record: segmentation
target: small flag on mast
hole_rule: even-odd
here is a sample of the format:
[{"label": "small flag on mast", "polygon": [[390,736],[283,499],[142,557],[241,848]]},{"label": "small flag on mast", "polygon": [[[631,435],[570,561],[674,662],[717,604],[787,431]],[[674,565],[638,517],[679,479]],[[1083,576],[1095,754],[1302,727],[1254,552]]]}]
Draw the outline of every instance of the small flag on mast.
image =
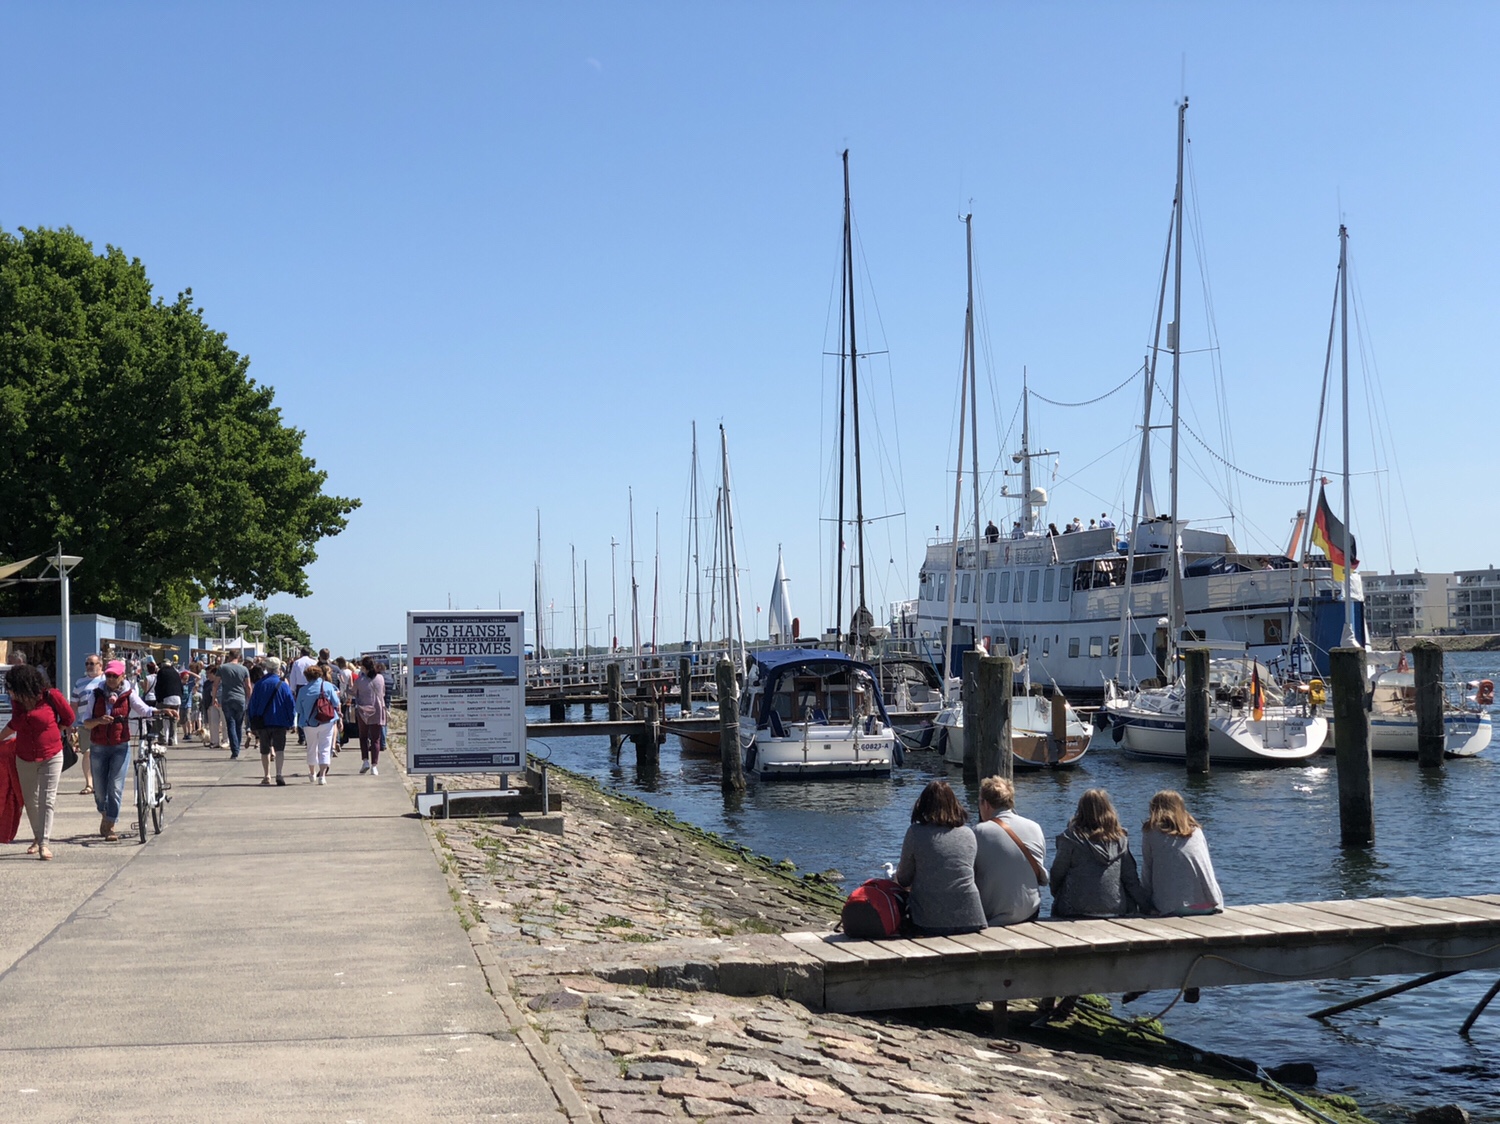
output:
[{"label": "small flag on mast", "polygon": [[[1325,489],[1320,486],[1319,496],[1311,538],[1312,544],[1322,550],[1332,564],[1334,581],[1340,582],[1344,581],[1346,560],[1343,547],[1346,532],[1343,523],[1334,516],[1327,501]],[[1350,553],[1353,558],[1348,560],[1353,569],[1357,569],[1359,564],[1357,547],[1352,534],[1349,538]]]}]

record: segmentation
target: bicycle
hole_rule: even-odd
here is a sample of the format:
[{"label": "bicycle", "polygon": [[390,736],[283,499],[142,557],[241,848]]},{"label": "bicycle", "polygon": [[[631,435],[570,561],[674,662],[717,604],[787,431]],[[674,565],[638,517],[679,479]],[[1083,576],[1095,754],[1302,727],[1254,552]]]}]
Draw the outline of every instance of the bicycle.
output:
[{"label": "bicycle", "polygon": [[164,825],[166,804],[171,798],[167,791],[172,787],[166,778],[165,753],[159,744],[160,738],[147,720],[137,720],[140,742],[138,751],[134,756],[133,761],[140,842],[144,844],[148,837],[148,819],[155,834],[160,834]]}]

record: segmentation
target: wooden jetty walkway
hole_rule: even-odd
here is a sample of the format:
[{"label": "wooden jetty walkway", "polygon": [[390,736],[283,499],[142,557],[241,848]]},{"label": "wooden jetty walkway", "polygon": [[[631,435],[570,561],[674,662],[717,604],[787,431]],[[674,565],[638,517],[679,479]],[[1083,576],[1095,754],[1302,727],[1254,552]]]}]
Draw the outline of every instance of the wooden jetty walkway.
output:
[{"label": "wooden jetty walkway", "polygon": [[1212,916],[1037,921],[953,937],[868,941],[827,933],[788,933],[783,938],[819,965],[824,1010],[854,1012],[1096,993],[1138,992],[1387,975],[1446,974],[1473,969],[1500,968],[1500,894],[1434,899],[1403,897],[1231,907]]}]

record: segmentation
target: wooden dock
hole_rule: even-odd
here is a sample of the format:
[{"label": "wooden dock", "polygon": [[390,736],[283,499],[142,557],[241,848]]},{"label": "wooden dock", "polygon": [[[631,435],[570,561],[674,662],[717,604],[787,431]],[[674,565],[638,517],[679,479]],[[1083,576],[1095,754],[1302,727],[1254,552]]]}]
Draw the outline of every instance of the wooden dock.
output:
[{"label": "wooden dock", "polygon": [[783,938],[820,965],[823,1009],[851,1012],[1096,993],[1155,991],[1385,975],[1413,975],[1500,967],[1500,894],[1436,899],[1405,897],[1231,907],[1213,916],[1039,921],[954,937],[867,941],[826,933],[789,933]]}]

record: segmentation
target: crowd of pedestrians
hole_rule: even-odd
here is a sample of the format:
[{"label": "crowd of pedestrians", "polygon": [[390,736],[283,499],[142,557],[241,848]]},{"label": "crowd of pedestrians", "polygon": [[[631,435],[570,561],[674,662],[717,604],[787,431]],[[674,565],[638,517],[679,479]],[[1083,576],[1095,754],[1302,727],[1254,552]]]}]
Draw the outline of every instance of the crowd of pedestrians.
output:
[{"label": "crowd of pedestrians", "polygon": [[19,832],[23,808],[33,836],[27,853],[50,861],[52,824],[63,773],[77,758],[83,782],[78,795],[92,795],[100,816],[99,837],[115,842],[131,755],[132,720],[147,719],[168,747],[188,738],[200,738],[205,746],[228,749],[231,761],[240,759],[249,732],[259,745],[263,785],[286,785],[284,766],[288,737],[293,730],[306,751],[309,783],[327,784],[333,758],[350,739],[358,739],[362,773],[376,774],[386,739],[387,669],[368,656],[359,663],[304,648],[286,670],[276,657],[259,657],[248,666],[241,652],[229,649],[220,661],[194,661],[181,668],[174,659],[105,659],[95,652],[84,657],[84,674],[73,682],[70,697],[53,687],[43,669],[21,662],[6,671],[4,682],[12,707],[8,722],[0,731],[0,841],[11,841]]},{"label": "crowd of pedestrians", "polygon": [[1050,891],[1054,918],[1107,918],[1134,914],[1183,915],[1216,912],[1224,907],[1203,830],[1176,791],[1164,790],[1153,795],[1141,834],[1142,863],[1138,865],[1125,829],[1106,791],[1092,788],[1084,792],[1066,829],[1056,837],[1055,856],[1048,868],[1046,835],[1039,824],[1016,813],[1012,782],[997,775],[981,781],[978,823],[970,828],[967,813],[946,781],[931,781],[915,803],[894,879],[909,891],[908,910],[912,926],[920,935],[945,936],[1033,920],[1040,916],[1043,889]]}]

